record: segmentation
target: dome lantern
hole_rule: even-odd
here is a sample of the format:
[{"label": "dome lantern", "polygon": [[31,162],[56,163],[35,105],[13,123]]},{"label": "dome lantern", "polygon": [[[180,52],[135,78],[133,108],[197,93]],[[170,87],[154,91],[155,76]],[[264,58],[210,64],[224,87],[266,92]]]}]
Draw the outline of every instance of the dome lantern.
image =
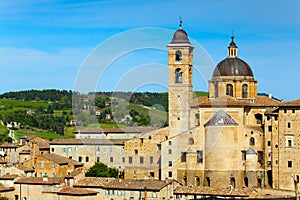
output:
[{"label": "dome lantern", "polygon": [[232,40],[229,46],[228,47],[228,57],[231,58],[237,58],[238,56],[238,48],[235,43],[234,40],[234,34],[233,36],[232,34],[231,39]]}]

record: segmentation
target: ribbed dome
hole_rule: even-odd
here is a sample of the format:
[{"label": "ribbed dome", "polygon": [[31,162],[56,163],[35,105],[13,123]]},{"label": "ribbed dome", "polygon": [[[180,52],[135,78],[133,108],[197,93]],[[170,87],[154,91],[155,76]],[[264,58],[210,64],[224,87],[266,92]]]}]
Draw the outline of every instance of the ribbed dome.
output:
[{"label": "ribbed dome", "polygon": [[174,33],[173,38],[171,42],[171,44],[185,43],[189,43],[190,44],[187,34],[183,29],[179,29]]},{"label": "ribbed dome", "polygon": [[213,73],[213,77],[226,76],[252,76],[253,78],[253,73],[249,65],[244,61],[236,57],[237,58],[227,58],[221,61],[216,67]]}]

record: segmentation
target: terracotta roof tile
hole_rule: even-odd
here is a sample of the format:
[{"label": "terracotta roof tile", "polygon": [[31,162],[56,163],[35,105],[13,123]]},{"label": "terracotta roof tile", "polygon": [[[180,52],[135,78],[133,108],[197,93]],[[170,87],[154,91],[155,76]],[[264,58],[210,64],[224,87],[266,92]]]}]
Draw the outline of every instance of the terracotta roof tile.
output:
[{"label": "terracotta roof tile", "polygon": [[131,180],[117,179],[113,181],[109,183],[108,183],[103,187],[106,189],[113,189],[132,190],[145,190],[145,188],[148,190],[154,191],[158,191],[160,190],[172,182],[174,180],[170,180],[164,181],[154,179],[138,180]]},{"label": "terracotta roof tile", "polygon": [[42,154],[37,156],[44,158],[48,160],[56,163],[60,165],[69,164],[76,166],[81,166],[84,164],[82,163],[72,159],[66,158],[66,157],[55,154]]},{"label": "terracotta roof tile", "polygon": [[27,167],[23,165],[19,164],[19,165],[14,166],[19,169],[24,171],[25,172],[32,172],[36,171],[32,168]]},{"label": "terracotta roof tile", "polygon": [[14,191],[14,187],[7,187],[3,186],[0,182],[0,192],[3,192]]},{"label": "terracotta roof tile", "polygon": [[228,96],[224,96],[217,98],[213,98],[209,99],[208,97],[204,96],[203,96],[193,100],[192,105],[192,106],[209,107],[222,107],[226,106],[233,107],[239,107],[250,106],[257,107],[255,106],[261,107],[259,106],[268,107],[272,107],[277,106],[280,102],[271,98],[264,96],[257,96],[254,100],[246,99],[238,99]]},{"label": "terracotta roof tile", "polygon": [[79,180],[78,181],[78,182],[74,184],[74,188],[75,186],[78,187],[93,187],[100,188],[98,187],[102,188],[105,185],[115,180],[114,178],[95,177],[85,177]]},{"label": "terracotta roof tile", "polygon": [[86,196],[97,195],[97,192],[95,191],[93,191],[81,188],[67,187],[63,188],[56,194],[60,195],[77,196]]},{"label": "terracotta roof tile", "polygon": [[0,145],[1,148],[17,148],[22,146],[22,145],[14,143],[4,143]]},{"label": "terracotta roof tile", "polygon": [[279,105],[279,107],[283,107],[294,106],[300,106],[300,99],[295,99],[297,100],[293,100],[285,102],[281,102]]},{"label": "terracotta roof tile", "polygon": [[0,180],[13,180],[17,178],[19,176],[15,174],[7,174],[2,176],[1,175]]},{"label": "terracotta roof tile", "polygon": [[51,185],[59,185],[63,183],[64,183],[64,179],[60,177],[58,178],[54,178],[50,177],[49,176],[48,181],[43,181],[43,178],[41,177],[24,177],[26,178],[21,178],[16,181],[15,180],[15,184],[28,184]]}]

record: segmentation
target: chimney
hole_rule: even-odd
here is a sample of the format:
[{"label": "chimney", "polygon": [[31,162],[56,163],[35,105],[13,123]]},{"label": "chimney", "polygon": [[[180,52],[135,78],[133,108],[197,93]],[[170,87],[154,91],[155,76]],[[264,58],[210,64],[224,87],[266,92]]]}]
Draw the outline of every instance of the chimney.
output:
[{"label": "chimney", "polygon": [[268,96],[271,100],[272,98],[272,94],[270,93],[269,92]]}]

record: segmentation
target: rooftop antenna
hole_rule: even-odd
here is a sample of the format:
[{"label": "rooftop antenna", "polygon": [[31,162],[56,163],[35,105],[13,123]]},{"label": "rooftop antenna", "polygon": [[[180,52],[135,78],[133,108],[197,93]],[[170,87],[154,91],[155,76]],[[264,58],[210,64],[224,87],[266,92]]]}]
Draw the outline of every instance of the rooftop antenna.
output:
[{"label": "rooftop antenna", "polygon": [[182,29],[182,19],[180,15],[180,21],[179,28]]},{"label": "rooftop antenna", "polygon": [[234,31],[232,29],[231,36],[232,42],[234,38]]}]

